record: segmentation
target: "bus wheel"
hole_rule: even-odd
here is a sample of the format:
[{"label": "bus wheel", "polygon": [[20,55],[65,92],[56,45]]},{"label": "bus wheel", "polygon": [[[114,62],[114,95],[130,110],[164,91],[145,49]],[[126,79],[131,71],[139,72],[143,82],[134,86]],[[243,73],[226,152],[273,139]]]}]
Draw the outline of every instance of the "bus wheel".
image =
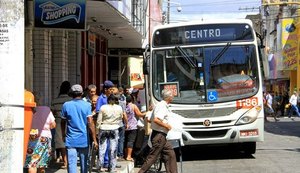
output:
[{"label": "bus wheel", "polygon": [[246,155],[248,155],[255,154],[256,150],[256,142],[247,142],[242,144],[242,149]]}]

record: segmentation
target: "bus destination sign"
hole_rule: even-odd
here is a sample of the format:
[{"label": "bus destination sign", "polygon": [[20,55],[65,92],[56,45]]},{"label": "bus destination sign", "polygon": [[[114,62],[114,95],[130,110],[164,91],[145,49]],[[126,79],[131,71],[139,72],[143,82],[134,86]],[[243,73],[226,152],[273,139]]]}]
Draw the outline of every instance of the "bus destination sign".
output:
[{"label": "bus destination sign", "polygon": [[197,44],[217,42],[242,41],[240,40],[248,41],[253,39],[253,34],[251,29],[248,24],[212,24],[210,25],[196,25],[184,26],[172,28],[166,28],[155,31],[154,35],[153,44],[154,47],[163,46],[181,45],[186,44]]}]

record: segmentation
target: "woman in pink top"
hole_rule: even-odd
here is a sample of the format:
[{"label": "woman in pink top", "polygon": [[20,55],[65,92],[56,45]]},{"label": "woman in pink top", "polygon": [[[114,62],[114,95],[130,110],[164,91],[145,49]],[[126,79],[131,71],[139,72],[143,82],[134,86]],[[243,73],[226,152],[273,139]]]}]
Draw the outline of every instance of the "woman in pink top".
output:
[{"label": "woman in pink top", "polygon": [[39,168],[39,172],[45,172],[45,170],[44,170],[48,165],[51,158],[51,139],[52,141],[51,129],[55,128],[56,124],[55,119],[49,107],[47,106],[37,106],[35,112],[33,116],[32,123],[29,140],[25,163],[24,167],[27,168],[29,173],[36,173]]}]

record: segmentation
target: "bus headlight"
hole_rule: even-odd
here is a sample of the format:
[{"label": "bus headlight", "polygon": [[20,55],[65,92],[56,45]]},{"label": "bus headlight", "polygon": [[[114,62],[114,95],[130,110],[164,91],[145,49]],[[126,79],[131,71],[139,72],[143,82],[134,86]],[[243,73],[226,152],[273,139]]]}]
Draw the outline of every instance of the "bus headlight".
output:
[{"label": "bus headlight", "polygon": [[254,122],[257,118],[259,114],[259,113],[262,109],[262,107],[260,106],[256,106],[252,108],[248,111],[243,114],[239,119],[236,124],[236,125],[240,125],[247,124]]}]

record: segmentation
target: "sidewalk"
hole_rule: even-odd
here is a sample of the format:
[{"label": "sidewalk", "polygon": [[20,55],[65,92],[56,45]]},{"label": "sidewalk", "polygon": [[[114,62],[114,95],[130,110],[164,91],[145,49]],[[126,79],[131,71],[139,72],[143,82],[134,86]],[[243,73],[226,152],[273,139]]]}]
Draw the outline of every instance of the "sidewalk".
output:
[{"label": "sidewalk", "polygon": [[[118,161],[118,164],[121,165],[121,168],[116,168],[117,172],[118,173],[134,173],[134,162],[128,161]],[[67,169],[62,169],[59,167],[63,164],[56,163],[52,163],[49,167],[49,168],[46,169],[46,173],[67,173]],[[95,173],[97,173],[97,170],[94,168],[92,172]],[[78,165],[78,173],[80,173],[80,168]]]}]

